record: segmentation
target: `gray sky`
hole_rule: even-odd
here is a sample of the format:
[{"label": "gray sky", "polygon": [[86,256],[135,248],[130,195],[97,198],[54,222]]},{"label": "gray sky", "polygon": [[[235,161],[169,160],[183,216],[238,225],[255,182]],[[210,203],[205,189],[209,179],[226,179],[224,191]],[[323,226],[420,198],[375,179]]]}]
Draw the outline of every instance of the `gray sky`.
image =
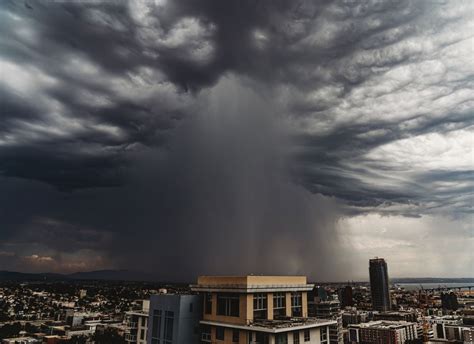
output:
[{"label": "gray sky", "polygon": [[0,7],[0,269],[65,272],[111,268],[139,269],[164,279],[191,279],[200,274],[268,273],[305,274],[320,280],[367,279],[368,258],[379,256],[387,258],[391,276],[474,276],[473,200],[474,8],[473,1],[214,1],[210,0],[74,1],[1,1]]}]

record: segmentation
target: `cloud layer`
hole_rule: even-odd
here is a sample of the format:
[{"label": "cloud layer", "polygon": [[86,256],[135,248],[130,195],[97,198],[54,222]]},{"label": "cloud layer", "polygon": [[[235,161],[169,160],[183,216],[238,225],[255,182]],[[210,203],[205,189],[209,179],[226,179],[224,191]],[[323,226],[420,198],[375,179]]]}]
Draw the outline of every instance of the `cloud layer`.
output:
[{"label": "cloud layer", "polygon": [[[352,253],[366,259],[377,252],[365,252],[359,239],[347,248],[347,230],[360,218],[370,219],[364,226],[378,226],[378,215],[417,231],[437,231],[428,219],[435,217],[466,230],[443,229],[460,240],[472,240],[473,141],[473,4],[469,1],[450,2],[376,1],[229,1],[142,1],[127,2],[33,1],[4,1],[0,6],[0,187],[0,268],[69,270],[111,267],[133,267],[139,262],[162,277],[187,278],[198,273],[254,272],[303,273],[324,278],[345,278]],[[473,257],[462,250],[457,252],[465,267],[456,274],[472,274]],[[377,255],[393,254],[382,244]],[[408,251],[399,263],[415,259]],[[422,239],[414,235],[410,244],[417,246]],[[407,240],[403,237],[386,239],[385,243]],[[171,263],[181,268],[181,274],[169,269]],[[342,252],[336,260],[331,252]],[[414,218],[409,224],[399,219]],[[408,268],[398,273],[411,274]]]}]

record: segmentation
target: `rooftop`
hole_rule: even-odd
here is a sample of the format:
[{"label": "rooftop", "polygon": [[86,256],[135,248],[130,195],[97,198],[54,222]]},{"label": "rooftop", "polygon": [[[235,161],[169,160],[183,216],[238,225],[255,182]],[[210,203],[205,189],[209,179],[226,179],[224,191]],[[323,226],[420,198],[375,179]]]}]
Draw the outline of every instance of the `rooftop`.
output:
[{"label": "rooftop", "polygon": [[365,323],[357,324],[352,324],[348,326],[351,327],[364,328],[383,329],[397,329],[402,328],[408,325],[412,325],[415,323],[404,321],[390,321],[383,320],[379,321],[373,321]]},{"label": "rooftop", "polygon": [[223,327],[238,329],[248,330],[267,333],[284,333],[290,331],[300,330],[331,325],[338,323],[333,320],[321,319],[310,317],[301,318],[299,317],[288,318],[275,320],[257,320],[248,325],[241,325],[217,322],[215,321],[208,321],[204,320],[199,323],[206,325],[217,325]]},{"label": "rooftop", "polygon": [[310,291],[315,286],[312,284],[308,284],[306,276],[262,276],[250,275],[246,276],[202,276],[198,277],[198,283],[190,286],[193,291],[206,291],[210,292],[217,291],[222,291],[246,293],[280,291]]}]

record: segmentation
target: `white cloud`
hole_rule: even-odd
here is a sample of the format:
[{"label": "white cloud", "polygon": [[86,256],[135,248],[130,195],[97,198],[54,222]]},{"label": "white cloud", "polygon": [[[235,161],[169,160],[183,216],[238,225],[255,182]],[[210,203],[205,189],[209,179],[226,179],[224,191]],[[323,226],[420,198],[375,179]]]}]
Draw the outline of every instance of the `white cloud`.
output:
[{"label": "white cloud", "polygon": [[344,244],[343,249],[353,254],[353,262],[354,276],[361,279],[368,280],[368,260],[374,256],[384,257],[388,262],[390,277],[435,277],[440,276],[463,277],[472,277],[474,270],[474,254],[472,250],[474,243],[474,236],[469,223],[438,216],[428,216],[421,218],[411,218],[399,216],[382,216],[374,214],[368,214],[342,219],[339,223],[339,233]]},{"label": "white cloud", "polygon": [[398,171],[414,171],[419,173],[434,170],[445,170],[449,171],[466,170],[470,170],[474,169],[474,126],[466,129],[447,132],[448,133],[431,133],[394,141],[376,148],[366,154],[363,158],[371,162],[388,167]]}]

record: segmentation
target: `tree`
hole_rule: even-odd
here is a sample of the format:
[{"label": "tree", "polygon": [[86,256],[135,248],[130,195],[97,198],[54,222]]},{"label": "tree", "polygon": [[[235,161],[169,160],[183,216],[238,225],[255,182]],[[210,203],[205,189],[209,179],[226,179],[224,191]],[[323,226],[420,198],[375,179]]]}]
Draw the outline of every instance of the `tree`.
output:
[{"label": "tree", "polygon": [[21,323],[17,322],[16,323],[10,324],[6,324],[2,327],[0,329],[0,339],[3,339],[18,336],[21,330],[22,330],[22,326]]},{"label": "tree", "polygon": [[83,336],[73,336],[73,337],[65,341],[64,343],[71,344],[86,344],[87,342],[87,337]]}]

